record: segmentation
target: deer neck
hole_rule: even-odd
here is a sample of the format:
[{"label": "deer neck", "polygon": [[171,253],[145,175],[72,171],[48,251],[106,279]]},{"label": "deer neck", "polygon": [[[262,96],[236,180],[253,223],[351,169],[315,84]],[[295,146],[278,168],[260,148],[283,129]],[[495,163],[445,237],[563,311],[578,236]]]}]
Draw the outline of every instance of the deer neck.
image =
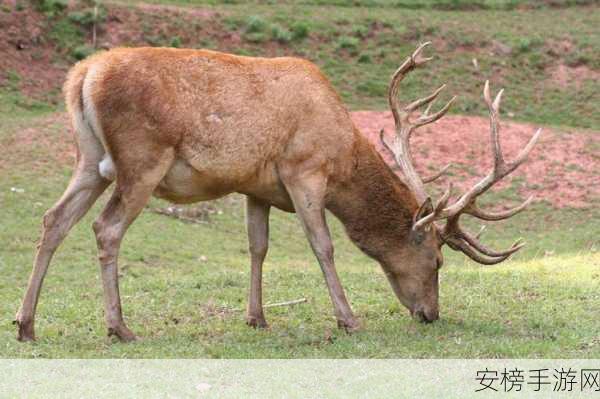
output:
[{"label": "deer neck", "polygon": [[385,254],[386,249],[390,249],[390,241],[400,245],[407,237],[412,224],[412,217],[418,206],[414,195],[408,188],[391,170],[371,143],[361,136],[357,136],[353,156],[353,165],[345,178],[335,183],[330,195],[327,208],[342,222],[352,241],[367,254],[381,261]]}]

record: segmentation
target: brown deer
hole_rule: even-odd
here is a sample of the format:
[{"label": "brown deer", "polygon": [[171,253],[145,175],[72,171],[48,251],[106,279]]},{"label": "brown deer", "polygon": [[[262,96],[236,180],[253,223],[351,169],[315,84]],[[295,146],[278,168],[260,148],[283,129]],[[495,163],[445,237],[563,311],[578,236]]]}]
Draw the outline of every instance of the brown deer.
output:
[{"label": "brown deer", "polygon": [[[487,82],[483,93],[490,112],[494,166],[492,172],[448,207],[449,189],[434,206],[423,189],[423,181],[415,171],[408,146],[412,130],[443,117],[452,101],[431,116],[427,111],[413,121],[409,115],[418,108],[432,102],[443,88],[402,108],[397,97],[399,83],[406,74],[429,60],[419,55],[426,44],[419,47],[394,74],[389,90],[389,101],[396,124],[396,139],[386,147],[392,151],[402,175],[398,177],[366,138],[356,128],[335,90],[317,67],[308,61],[292,58],[255,58],[234,56],[211,51],[157,48],[120,48],[96,54],[72,67],[64,87],[67,107],[72,120],[78,149],[76,170],[62,198],[44,215],[42,236],[23,303],[16,316],[19,340],[34,340],[34,315],[42,282],[53,253],[70,230],[114,179],[117,187],[93,227],[97,240],[105,300],[105,317],[109,333],[124,341],[136,339],[123,320],[118,284],[117,257],[123,235],[152,195],[178,203],[210,200],[235,192],[247,195],[247,224],[251,262],[251,281],[246,323],[252,326],[266,327],[261,300],[261,271],[268,244],[268,222],[270,206],[297,214],[323,272],[339,326],[352,332],[359,325],[349,305],[334,266],[333,248],[325,217],[327,208],[343,223],[351,240],[363,251],[380,263],[397,297],[417,320],[428,322],[438,319],[438,275],[442,262],[441,246],[445,243],[483,264],[501,263],[522,246],[517,244],[505,251],[490,250],[458,225],[462,213],[486,220],[502,220],[522,210],[531,200],[512,210],[494,213],[485,212],[476,206],[476,198],[523,163],[539,136],[539,131],[512,164],[504,162],[498,136],[498,111],[501,92],[492,103]],[[435,223],[442,219],[448,220],[443,228]]]}]

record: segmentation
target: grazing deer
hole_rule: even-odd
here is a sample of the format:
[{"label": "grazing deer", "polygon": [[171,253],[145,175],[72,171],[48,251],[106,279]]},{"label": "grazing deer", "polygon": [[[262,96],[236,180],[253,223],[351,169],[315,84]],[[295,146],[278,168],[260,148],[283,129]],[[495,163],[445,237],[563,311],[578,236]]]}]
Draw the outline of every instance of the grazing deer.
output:
[{"label": "grazing deer", "polygon": [[[398,178],[368,140],[356,128],[333,87],[315,65],[302,59],[241,57],[209,51],[156,48],[115,49],[92,56],[71,68],[64,89],[68,111],[72,119],[78,149],[76,172],[61,199],[44,215],[43,232],[24,300],[16,318],[19,340],[34,340],[34,315],[42,282],[53,253],[75,223],[79,220],[114,179],[117,184],[109,201],[93,225],[97,241],[105,301],[105,317],[109,333],[124,341],[136,339],[123,320],[118,284],[117,256],[123,235],[152,195],[178,203],[211,200],[236,191],[247,196],[247,224],[251,262],[251,281],[246,323],[252,326],[266,327],[261,300],[261,271],[268,245],[268,222],[270,206],[297,214],[323,272],[339,326],[351,331],[359,327],[335,270],[331,238],[324,215],[327,208],[343,223],[351,240],[363,251],[380,263],[396,295],[417,320],[428,322],[438,319],[438,275],[442,262],[441,247],[444,243],[483,264],[501,263],[521,247],[520,243],[505,251],[490,250],[458,225],[460,215],[467,214],[485,220],[503,220],[524,209],[531,200],[510,211],[491,213],[477,208],[476,199],[496,182],[516,169],[526,158],[539,136],[539,130],[512,164],[505,162],[500,148],[498,114],[501,92],[492,103],[487,82],[483,93],[490,112],[494,167],[490,174],[448,206],[450,187],[434,206],[424,189],[424,183],[435,178],[421,179],[415,171],[409,149],[409,139],[414,129],[437,120],[447,112],[453,100],[437,112],[410,119],[411,112],[432,102],[443,88],[402,108],[398,102],[398,85],[406,74],[430,60],[419,55],[426,44],[420,46],[393,75],[389,90],[389,101],[398,133],[393,143],[383,142],[394,156],[402,175]],[[446,218],[444,227],[435,223]]]}]

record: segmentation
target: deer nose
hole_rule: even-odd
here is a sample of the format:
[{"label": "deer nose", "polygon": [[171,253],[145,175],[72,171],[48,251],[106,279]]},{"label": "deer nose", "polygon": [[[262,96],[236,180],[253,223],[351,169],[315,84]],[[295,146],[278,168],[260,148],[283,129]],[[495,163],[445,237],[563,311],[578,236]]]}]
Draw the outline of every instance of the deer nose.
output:
[{"label": "deer nose", "polygon": [[413,313],[413,317],[419,321],[419,322],[426,323],[430,323],[434,321],[439,319],[439,311],[436,309],[426,309],[421,307],[421,308],[416,309]]}]

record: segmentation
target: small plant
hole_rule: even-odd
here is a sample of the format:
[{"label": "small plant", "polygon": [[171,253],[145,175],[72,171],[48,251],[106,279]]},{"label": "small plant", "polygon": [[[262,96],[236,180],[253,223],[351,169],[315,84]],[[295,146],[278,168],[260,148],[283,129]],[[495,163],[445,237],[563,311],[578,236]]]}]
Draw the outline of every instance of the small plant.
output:
[{"label": "small plant", "polygon": [[250,16],[247,20],[245,32],[248,34],[255,33],[260,33],[265,32],[268,26],[267,22],[262,18],[259,16],[253,15],[255,16]]},{"label": "small plant", "polygon": [[351,54],[356,54],[358,49],[358,46],[360,42],[357,38],[348,36],[343,36],[339,38],[337,45],[338,49],[347,50]]},{"label": "small plant", "polygon": [[358,63],[368,64],[372,62],[371,56],[368,54],[361,54],[358,59]]},{"label": "small plant", "polygon": [[6,73],[6,87],[10,90],[14,91],[18,91],[19,90],[19,86],[21,79],[21,77],[18,72],[17,72],[13,70],[8,70]]},{"label": "small plant", "polygon": [[522,53],[526,53],[543,44],[543,42],[539,39],[533,38],[535,39],[527,38],[521,38],[517,44],[517,48],[518,52]]},{"label": "small plant", "polygon": [[271,31],[271,35],[273,40],[275,40],[280,43],[287,43],[291,41],[292,39],[292,33],[288,30],[284,28],[279,25],[273,25]]},{"label": "small plant", "polygon": [[95,10],[92,6],[92,8],[87,8],[83,10],[70,12],[67,17],[73,22],[77,23],[86,28],[92,27],[94,23],[100,23],[106,20],[107,14],[106,8],[103,6],[98,6]]},{"label": "small plant", "polygon": [[369,29],[367,26],[361,25],[356,25],[352,30],[352,32],[354,36],[362,39],[366,38],[369,33]]},{"label": "small plant", "polygon": [[179,36],[175,36],[170,39],[169,46],[172,47],[176,48],[180,48],[182,44],[182,40],[181,39]]},{"label": "small plant", "polygon": [[89,56],[95,52],[95,50],[93,47],[86,45],[81,45],[72,49],[71,54],[71,56],[77,60],[81,60],[88,57]]},{"label": "small plant", "polygon": [[264,42],[268,40],[268,36],[266,33],[268,27],[268,23],[264,19],[259,16],[250,16],[247,20],[245,30],[243,37],[249,42],[258,43]]},{"label": "small plant", "polygon": [[42,12],[48,16],[52,17],[59,14],[67,8],[68,4],[68,0],[35,0],[35,6],[37,10]]},{"label": "small plant", "polygon": [[294,23],[291,27],[292,37],[293,40],[298,40],[296,41],[302,40],[308,37],[309,31],[309,26],[307,22],[301,21],[299,21]]}]

